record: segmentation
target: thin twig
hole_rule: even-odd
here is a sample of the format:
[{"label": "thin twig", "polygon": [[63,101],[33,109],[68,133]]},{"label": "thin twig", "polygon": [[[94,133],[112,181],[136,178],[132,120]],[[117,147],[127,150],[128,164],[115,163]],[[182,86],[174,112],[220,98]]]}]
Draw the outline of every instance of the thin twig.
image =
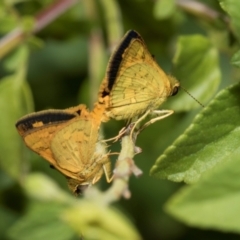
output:
[{"label": "thin twig", "polygon": [[[31,33],[36,33],[38,32],[55,20],[56,18],[60,16],[80,0],[58,0],[47,8],[37,14],[35,18],[35,23]],[[18,27],[14,29],[9,33],[2,38],[0,40],[0,59],[10,52],[11,51],[20,44],[23,40],[29,36],[28,34],[25,34],[24,29],[20,28],[22,27]]]},{"label": "thin twig", "polygon": [[213,21],[219,18],[228,24],[229,22],[229,17],[211,8],[205,4],[201,2],[192,0],[177,0],[176,2],[177,6],[178,6],[183,9],[187,12],[191,13],[191,14],[203,16],[209,20]]},{"label": "thin twig", "polygon": [[42,11],[36,15],[36,23],[33,30],[34,33],[38,32],[55,20],[58,17],[64,13],[70,8],[78,2],[80,2],[77,0],[61,0],[57,1],[46,9]]}]

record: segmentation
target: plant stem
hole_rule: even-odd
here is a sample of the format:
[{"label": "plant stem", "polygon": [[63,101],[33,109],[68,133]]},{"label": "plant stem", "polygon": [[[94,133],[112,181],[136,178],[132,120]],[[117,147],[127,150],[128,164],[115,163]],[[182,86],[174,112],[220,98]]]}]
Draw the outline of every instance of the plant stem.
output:
[{"label": "plant stem", "polygon": [[221,13],[211,8],[205,4],[201,2],[192,0],[177,0],[176,2],[177,6],[178,6],[187,12],[188,12],[194,15],[201,16],[202,16],[211,21],[213,21],[219,18],[220,19],[222,19],[225,23],[229,23],[229,18]]},{"label": "plant stem", "polygon": [[[51,5],[47,8],[39,12],[35,17],[35,23],[31,33],[37,33],[52,22],[58,17],[62,15],[64,13],[75,4],[78,3],[78,0],[58,0]],[[2,38],[0,40],[0,59],[2,58],[16,47],[24,40],[29,36],[29,35],[25,33],[23,29],[20,27],[18,27],[14,29],[9,33]]]},{"label": "plant stem", "polygon": [[124,136],[122,137],[121,144],[121,151],[120,153],[114,169],[114,178],[111,186],[104,192],[97,191],[96,188],[92,187],[86,190],[85,197],[91,200],[95,201],[99,204],[108,205],[115,201],[116,201],[123,197],[127,199],[131,197],[131,193],[128,188],[129,179],[132,174],[137,177],[141,175],[142,171],[135,165],[133,158],[136,153],[136,149],[135,142],[131,137],[129,132]]}]

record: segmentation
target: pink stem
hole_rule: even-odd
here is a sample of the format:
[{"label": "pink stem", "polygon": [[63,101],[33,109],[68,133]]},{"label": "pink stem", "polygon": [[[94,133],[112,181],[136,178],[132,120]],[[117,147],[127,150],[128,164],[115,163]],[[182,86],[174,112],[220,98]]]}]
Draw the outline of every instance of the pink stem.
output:
[{"label": "pink stem", "polygon": [[[36,15],[35,19],[36,19],[34,27],[32,31],[32,33],[36,33],[43,29],[44,27],[48,25],[65,12],[75,4],[79,1],[77,0],[58,0],[51,5],[46,9],[43,10]],[[23,39],[24,41],[25,35],[25,33],[22,28],[18,27],[15,28],[1,39],[0,40],[0,58],[1,58],[20,44]]]}]

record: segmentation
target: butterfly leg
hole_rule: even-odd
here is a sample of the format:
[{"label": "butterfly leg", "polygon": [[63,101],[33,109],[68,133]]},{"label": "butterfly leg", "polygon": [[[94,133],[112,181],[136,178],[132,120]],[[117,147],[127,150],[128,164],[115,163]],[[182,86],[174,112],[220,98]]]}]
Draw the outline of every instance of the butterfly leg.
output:
[{"label": "butterfly leg", "polygon": [[113,180],[113,176],[114,175],[110,176],[112,171],[111,168],[111,163],[108,157],[110,155],[115,155],[119,153],[108,153],[96,162],[98,163],[96,164],[101,164],[107,181],[109,183]]},{"label": "butterfly leg", "polygon": [[137,131],[137,135],[146,128],[150,125],[169,116],[173,114],[175,112],[172,110],[156,110],[152,112],[156,114],[158,115],[159,115],[159,116],[152,119],[147,122]]},{"label": "butterfly leg", "polygon": [[111,167],[105,164],[103,164],[103,169],[105,174],[106,180],[109,184],[113,179],[114,175],[113,174],[110,178],[110,175]]},{"label": "butterfly leg", "polygon": [[145,119],[150,112],[149,110],[147,111],[138,119],[136,120],[138,121],[134,122],[130,133],[130,137],[133,141],[133,133],[138,124]]},{"label": "butterfly leg", "polygon": [[102,141],[105,142],[111,141],[116,142],[126,133],[127,129],[126,127],[123,127],[119,132],[117,136],[104,140]]}]

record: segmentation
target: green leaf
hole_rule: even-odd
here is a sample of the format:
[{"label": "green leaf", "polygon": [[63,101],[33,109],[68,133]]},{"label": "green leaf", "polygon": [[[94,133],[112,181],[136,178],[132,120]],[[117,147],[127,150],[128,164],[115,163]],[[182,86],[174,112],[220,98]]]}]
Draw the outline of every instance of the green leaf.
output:
[{"label": "green leaf", "polygon": [[15,14],[12,14],[11,10],[12,10],[5,2],[4,4],[1,0],[0,5],[0,23],[1,21],[0,28],[0,33],[8,33],[10,31],[15,27],[16,27],[17,22],[17,18]]},{"label": "green leaf", "polygon": [[[0,206],[0,219],[2,219],[2,221],[0,221],[0,237],[1,239],[5,237],[6,230],[14,223],[15,220],[16,222],[17,216],[18,218],[17,214],[5,207],[4,206]],[[4,218],[4,222],[3,220]]]},{"label": "green leaf", "polygon": [[0,119],[0,165],[2,169],[15,179],[22,180],[23,175],[26,170],[28,164],[25,162],[26,158],[25,154],[26,154],[24,146],[23,148],[23,143],[19,136],[15,127],[15,123],[18,118],[30,111],[32,111],[32,102],[33,102],[30,90],[28,84],[24,81],[26,72],[26,61],[28,53],[27,49],[23,47],[21,50],[22,54],[16,55],[18,58],[18,64],[16,72],[14,74],[1,79],[0,84],[0,111],[2,115]]},{"label": "green leaf", "polygon": [[[24,80],[24,76],[26,69],[26,62],[28,58],[28,54],[29,54],[27,49],[26,46],[21,46],[23,47],[20,47],[15,50],[10,54],[8,56],[3,63],[3,65],[7,72],[11,72],[22,71],[22,75],[19,81],[23,81]],[[17,74],[13,74],[14,77]]]},{"label": "green leaf", "polygon": [[40,240],[44,239],[59,240],[65,240],[70,239],[75,235],[72,229],[62,221],[60,219],[60,214],[64,211],[65,207],[55,203],[48,202],[48,204],[44,203],[37,203],[31,204],[28,208],[28,210],[23,217],[12,226],[8,231],[7,235],[10,239],[15,240]]},{"label": "green leaf", "polygon": [[240,50],[236,52],[233,56],[231,60],[231,62],[234,66],[239,67],[240,67]]},{"label": "green leaf", "polygon": [[166,206],[167,213],[168,212],[179,220],[184,222],[189,225],[209,229],[214,229],[222,231],[235,232],[240,233],[239,217],[240,213],[240,191],[239,193],[240,185],[240,168],[238,167],[240,164],[240,150],[239,147],[236,151],[223,159],[224,163],[217,166],[210,171],[203,175],[202,179],[196,184],[185,187],[172,197]]},{"label": "green leaf", "polygon": [[21,21],[21,25],[22,29],[25,34],[29,34],[32,33],[33,29],[34,29],[35,21],[36,21],[34,17],[32,16],[26,16],[22,17]]},{"label": "green leaf", "polygon": [[75,199],[72,195],[68,194],[59,187],[51,178],[46,175],[39,173],[32,173],[27,175],[26,177],[23,186],[24,189],[28,196],[37,200],[44,201],[54,201],[62,203],[70,203],[74,201]]},{"label": "green leaf", "polygon": [[136,240],[140,240],[141,238],[128,219],[119,212],[109,207],[104,206],[88,201],[82,201],[78,205],[73,207],[69,209],[63,214],[63,218],[79,235],[83,235],[84,239],[107,240],[123,240],[127,239]]},{"label": "green leaf", "polygon": [[[105,206],[101,206],[98,201],[94,203],[89,200],[79,200],[62,190],[48,177],[40,173],[34,173],[27,176],[23,186],[28,195],[32,198],[49,203],[49,201],[59,204],[72,205],[60,213],[61,219],[65,221],[67,226],[70,226],[79,236],[83,235],[84,239],[105,239],[103,240],[114,239],[118,240],[125,239],[140,239],[140,237],[130,222],[121,214],[115,210]],[[27,229],[25,226],[20,228],[23,232]],[[50,234],[50,228],[48,231],[47,233]],[[40,221],[35,219],[32,221]],[[50,226],[53,223],[49,222]],[[27,222],[26,224],[31,224]],[[17,229],[21,227],[18,226]],[[33,234],[38,234],[34,232]]]},{"label": "green leaf", "polygon": [[4,192],[3,191],[9,188],[14,184],[15,184],[15,181],[7,174],[1,169],[0,172],[0,192]]},{"label": "green leaf", "polygon": [[[177,43],[177,49],[173,60],[174,64],[173,74],[180,82],[182,87],[186,89],[190,93],[199,101],[202,103],[206,103],[215,93],[219,85],[221,77],[221,74],[219,66],[219,60],[218,53],[216,48],[212,46],[211,42],[206,38],[200,35],[194,35],[192,36],[180,37]],[[177,95],[167,101],[165,108],[169,109],[173,109],[177,111],[188,111],[197,107],[200,105],[193,99],[182,89]]]},{"label": "green leaf", "polygon": [[223,161],[228,157],[231,158],[231,155],[239,148],[240,130],[239,126],[240,120],[240,113],[239,109],[240,97],[240,85],[239,83],[221,91],[201,113],[197,115],[193,122],[189,127],[159,158],[151,169],[151,175],[157,177],[167,179],[178,182],[183,181],[189,183],[196,182],[203,173],[217,164]]},{"label": "green leaf", "polygon": [[176,7],[175,0],[157,0],[154,7],[154,15],[156,18],[161,20],[164,19],[170,18],[174,13],[176,9]]},{"label": "green leaf", "polygon": [[231,19],[231,26],[233,30],[235,35],[237,36],[238,40],[240,40],[240,16],[239,12],[240,6],[240,1],[238,0],[219,0],[220,6],[221,6],[223,10],[227,12]]}]

